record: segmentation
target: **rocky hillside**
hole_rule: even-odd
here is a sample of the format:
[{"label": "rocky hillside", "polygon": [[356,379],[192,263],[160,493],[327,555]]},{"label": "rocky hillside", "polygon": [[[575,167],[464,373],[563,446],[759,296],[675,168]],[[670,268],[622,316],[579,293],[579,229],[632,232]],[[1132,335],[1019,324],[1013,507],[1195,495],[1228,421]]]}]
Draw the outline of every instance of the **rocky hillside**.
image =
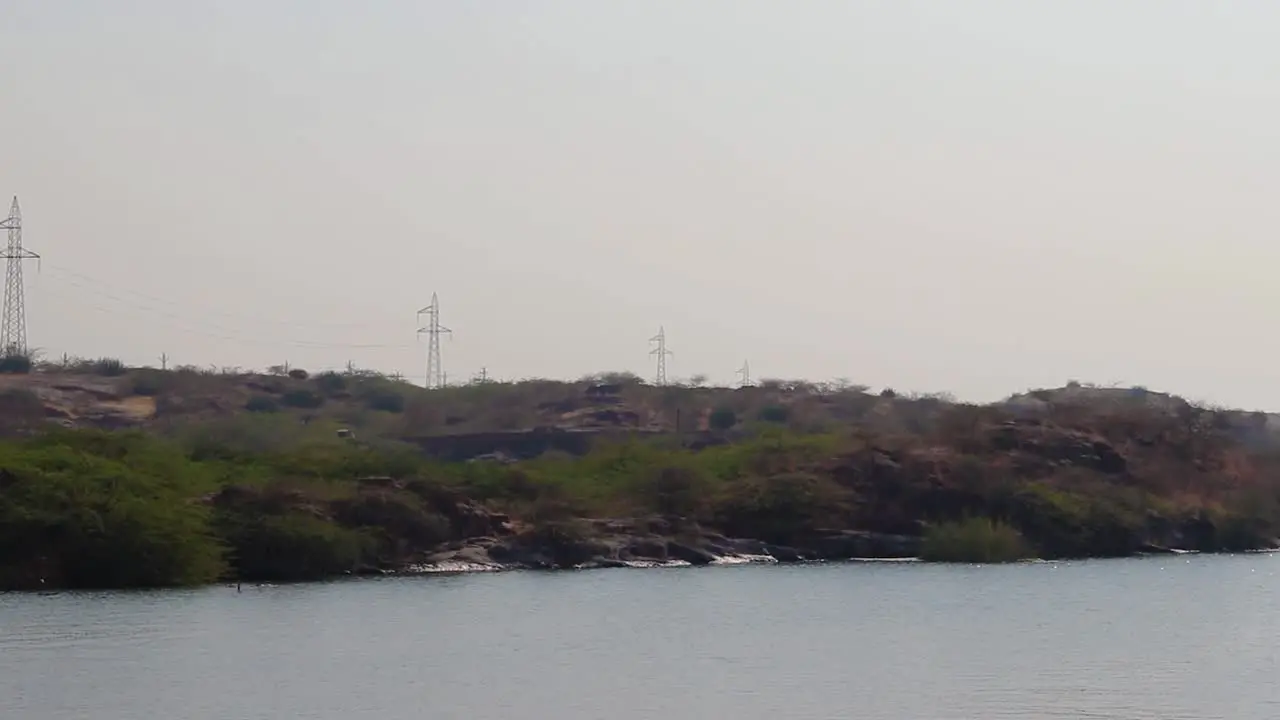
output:
[{"label": "rocky hillside", "polygon": [[749,388],[652,387],[627,378],[478,385],[427,391],[373,375],[243,375],[103,368],[99,371],[0,375],[0,587],[125,586],[207,582],[215,578],[306,579],[355,572],[399,572],[417,569],[592,566],[909,556],[971,561],[1273,548],[1280,534],[1280,452],[1267,415],[1211,409],[1132,391],[1042,390],[984,407],[854,388],[775,384]]},{"label": "rocky hillside", "polygon": [[[512,383],[480,383],[431,391],[372,373],[324,373],[313,377],[302,371],[250,374],[182,369],[169,371],[125,368],[108,360],[64,370],[48,368],[27,374],[0,374],[0,434],[24,433],[52,424],[75,428],[138,428],[162,434],[182,434],[196,428],[229,442],[252,433],[271,443],[340,436],[359,441],[406,441],[441,459],[530,458],[551,450],[580,455],[599,437],[677,435],[695,442],[756,435],[762,428],[777,427],[800,433],[820,433],[855,426],[891,434],[917,435],[931,432],[954,403],[944,395],[904,396],[887,389],[875,394],[860,386],[771,382],[739,389],[684,386],[653,387],[627,375],[605,375],[576,382],[536,380]],[[1010,418],[1028,421],[1132,413],[1187,419],[1208,412],[1176,396],[1134,388],[1102,388],[1073,383],[1061,388],[1028,391],[989,406]],[[1216,409],[1211,413],[1218,427],[1246,444],[1265,449],[1280,438],[1280,415]]]},{"label": "rocky hillside", "polygon": [[784,426],[803,432],[819,432],[860,420],[884,425],[920,423],[945,402],[937,397],[899,398],[891,391],[871,396],[864,389],[781,383],[738,389],[679,386],[653,387],[628,376],[606,376],[574,382],[534,380],[514,383],[481,383],[430,391],[371,373],[306,375],[303,371],[275,374],[240,374],[193,370],[128,369],[106,362],[85,364],[72,371],[47,369],[26,374],[0,375],[0,398],[8,432],[37,428],[50,421],[67,427],[138,428],[170,433],[188,425],[222,423],[253,415],[256,428],[271,425],[286,435],[302,427],[333,434],[341,430],[360,439],[414,440],[551,431],[582,433],[691,433],[745,430],[762,425]]}]

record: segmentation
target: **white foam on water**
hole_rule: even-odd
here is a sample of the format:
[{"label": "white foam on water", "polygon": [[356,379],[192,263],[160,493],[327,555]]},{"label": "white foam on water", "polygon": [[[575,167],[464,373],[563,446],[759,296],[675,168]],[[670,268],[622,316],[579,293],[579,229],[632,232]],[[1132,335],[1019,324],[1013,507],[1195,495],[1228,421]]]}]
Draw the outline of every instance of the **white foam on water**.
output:
[{"label": "white foam on water", "polygon": [[776,563],[779,561],[772,556],[768,555],[738,554],[740,555],[726,555],[713,560],[711,564],[716,565],[733,565],[757,563]]},{"label": "white foam on water", "polygon": [[492,572],[504,569],[499,566],[457,561],[447,561],[445,562],[423,565],[416,565],[406,568],[406,572],[417,574],[446,573]]},{"label": "white foam on water", "polygon": [[664,561],[658,560],[633,560],[631,561],[623,561],[624,565],[629,568],[653,568],[676,567],[688,567],[692,565],[689,562],[680,560],[668,560]]}]

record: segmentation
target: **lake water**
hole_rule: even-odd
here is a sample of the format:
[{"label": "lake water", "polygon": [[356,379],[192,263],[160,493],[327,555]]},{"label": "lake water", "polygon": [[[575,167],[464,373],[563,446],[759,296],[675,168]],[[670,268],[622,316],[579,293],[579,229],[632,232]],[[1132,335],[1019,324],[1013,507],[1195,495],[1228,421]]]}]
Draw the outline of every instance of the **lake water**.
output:
[{"label": "lake water", "polygon": [[981,567],[885,563],[485,574],[352,581],[309,585],[120,593],[0,594],[0,717],[18,720],[139,720],[143,718],[245,720],[552,719],[889,719],[1084,718],[1273,720],[1280,717],[1280,555],[1178,557]]}]

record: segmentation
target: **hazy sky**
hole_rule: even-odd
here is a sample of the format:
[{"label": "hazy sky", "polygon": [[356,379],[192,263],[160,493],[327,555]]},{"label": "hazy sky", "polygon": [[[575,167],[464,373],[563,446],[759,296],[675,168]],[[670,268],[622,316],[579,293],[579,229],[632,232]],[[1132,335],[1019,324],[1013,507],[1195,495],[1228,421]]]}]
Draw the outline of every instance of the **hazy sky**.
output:
[{"label": "hazy sky", "polygon": [[647,341],[663,324],[673,349],[669,373],[730,382],[745,358],[757,377],[835,378],[982,400],[1069,380],[1137,384],[1231,405],[1279,410],[1280,210],[1280,3],[1069,0],[861,1],[697,0],[447,2],[7,0],[0,31],[0,196],[20,195],[28,245],[45,259],[27,267],[29,343],[50,354],[109,355],[134,363],[172,362],[260,367],[285,361],[311,369],[354,363],[422,378],[425,346],[415,335],[415,312],[437,291],[454,338],[443,346],[451,381],[486,367],[494,377],[568,376],[613,369],[652,374]]}]

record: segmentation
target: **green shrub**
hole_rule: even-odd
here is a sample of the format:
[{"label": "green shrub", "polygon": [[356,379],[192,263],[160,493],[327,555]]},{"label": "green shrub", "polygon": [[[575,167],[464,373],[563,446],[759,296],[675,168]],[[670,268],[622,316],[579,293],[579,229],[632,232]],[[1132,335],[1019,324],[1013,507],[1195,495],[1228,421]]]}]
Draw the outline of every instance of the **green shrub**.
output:
[{"label": "green shrub", "polygon": [[737,417],[735,412],[729,408],[716,408],[710,415],[708,419],[709,427],[714,430],[721,431],[728,430],[737,424]]},{"label": "green shrub", "polygon": [[362,493],[353,498],[335,503],[335,519],[345,526],[363,530],[369,535],[379,537],[385,550],[393,553],[395,542],[408,543],[418,547],[428,547],[448,540],[451,528],[448,519],[422,505],[421,499],[409,493]]},{"label": "green shrub", "polygon": [[784,424],[788,421],[790,413],[786,406],[778,405],[771,405],[763,408],[759,411],[758,416],[759,420],[763,422],[777,424]]},{"label": "green shrub", "polygon": [[33,364],[32,360],[29,356],[12,354],[0,357],[0,374],[26,374],[31,372]]},{"label": "green shrub", "polygon": [[924,536],[921,551],[921,558],[928,561],[944,562],[983,563],[1012,562],[1033,556],[1020,532],[1014,527],[985,518],[975,517],[956,522],[948,522],[930,526]]},{"label": "green shrub", "polygon": [[1042,483],[1030,483],[1013,493],[1009,503],[1009,517],[1037,547],[1042,555],[1049,558],[1129,555],[1141,547],[1146,519],[1145,512],[1139,505],[1142,499],[1123,489],[1102,484],[1077,486],[1068,491]]},{"label": "green shrub", "polygon": [[833,526],[846,511],[850,500],[848,492],[827,478],[807,473],[786,472],[775,475],[743,477],[731,483],[713,513],[715,524],[731,536],[750,537],[784,545],[789,544],[818,528]]},{"label": "green shrub", "polygon": [[705,472],[695,466],[683,466],[670,465],[650,469],[646,468],[631,485],[630,494],[646,509],[664,515],[694,517],[702,515],[708,508],[713,496],[714,480]]},{"label": "green shrub", "polygon": [[257,395],[252,397],[246,402],[245,409],[250,412],[259,413],[271,413],[279,411],[279,405],[273,397],[262,395]]},{"label": "green shrub", "polygon": [[355,570],[370,556],[375,544],[374,540],[360,531],[344,528],[313,515],[298,511],[290,511],[280,515],[220,511],[215,525],[230,547],[230,561],[239,578],[257,581],[285,581],[318,579]]},{"label": "green shrub", "polygon": [[295,408],[306,409],[316,409],[323,405],[325,400],[323,396],[309,390],[300,389],[286,392],[281,397],[281,401],[284,405]]},{"label": "green shrub", "polygon": [[0,483],[5,488],[0,494],[0,589],[40,586],[86,588],[167,586],[205,583],[215,581],[224,571],[222,548],[210,532],[208,507],[189,500],[207,478],[175,452],[154,440],[139,435],[59,431],[19,444],[0,446]]}]

